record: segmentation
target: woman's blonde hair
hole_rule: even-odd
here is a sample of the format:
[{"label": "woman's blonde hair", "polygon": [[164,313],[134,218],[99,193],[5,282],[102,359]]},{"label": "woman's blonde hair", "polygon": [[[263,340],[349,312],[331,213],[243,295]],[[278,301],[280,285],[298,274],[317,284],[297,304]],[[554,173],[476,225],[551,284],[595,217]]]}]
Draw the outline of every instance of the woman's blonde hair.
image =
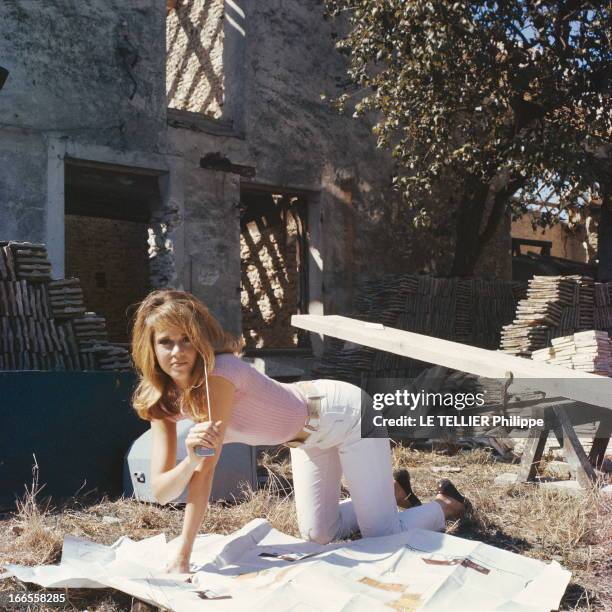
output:
[{"label": "woman's blonde hair", "polygon": [[[240,354],[244,341],[226,332],[211,314],[206,306],[191,294],[183,291],[167,289],[153,291],[141,303],[136,311],[132,335],[132,357],[140,380],[132,398],[133,406],[140,417],[147,420],[175,415],[182,410],[185,415],[197,421],[208,419],[206,398],[205,367],[210,374],[215,366],[215,353],[229,353]],[[160,367],[155,356],[154,341],[155,331],[168,327],[175,327],[188,337],[197,354],[189,386],[181,394],[170,378]]]}]

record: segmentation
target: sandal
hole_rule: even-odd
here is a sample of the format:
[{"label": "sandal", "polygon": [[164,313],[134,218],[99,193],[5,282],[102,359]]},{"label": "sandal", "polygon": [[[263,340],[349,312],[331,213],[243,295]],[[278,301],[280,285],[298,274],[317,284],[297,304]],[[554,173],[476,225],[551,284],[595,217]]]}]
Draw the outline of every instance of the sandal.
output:
[{"label": "sandal", "polygon": [[410,480],[410,476],[408,470],[404,469],[398,469],[393,472],[393,477],[405,493],[405,501],[411,504],[409,507],[414,507],[422,505],[422,503],[412,490]]},{"label": "sandal", "polygon": [[452,499],[464,505],[466,511],[471,508],[471,504],[468,499],[461,494],[457,489],[450,479],[445,478],[440,480],[438,484],[437,493],[443,495]]}]

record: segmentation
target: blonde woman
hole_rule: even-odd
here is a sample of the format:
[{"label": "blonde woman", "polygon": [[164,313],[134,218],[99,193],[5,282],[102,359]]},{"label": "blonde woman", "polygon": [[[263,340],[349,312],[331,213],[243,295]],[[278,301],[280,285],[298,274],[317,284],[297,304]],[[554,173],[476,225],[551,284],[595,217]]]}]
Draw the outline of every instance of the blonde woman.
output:
[{"label": "blonde woman", "polygon": [[[133,359],[140,378],[132,403],[140,417],[150,421],[152,433],[151,482],[155,497],[162,505],[172,500],[189,488],[178,552],[167,564],[167,572],[188,572],[193,543],[205,516],[216,465],[224,443],[240,442],[252,445],[290,444],[295,498],[300,533],[304,538],[323,543],[348,536],[359,528],[363,536],[382,536],[417,527],[442,531],[446,519],[458,518],[465,510],[465,500],[449,481],[441,481],[435,501],[422,505],[412,492],[407,472],[402,470],[392,479],[389,440],[384,438],[361,438],[362,399],[370,400],[358,387],[341,381],[322,380],[291,384],[280,383],[261,373],[240,359],[241,342],[225,331],[200,301],[185,291],[161,290],[152,293],[141,303],[136,313],[132,341]],[[187,457],[177,464],[177,421],[184,418],[195,421],[185,440]],[[352,499],[340,501],[340,482],[344,472]],[[215,450],[214,456],[198,456],[198,446]],[[214,420],[207,413],[210,404]]]}]

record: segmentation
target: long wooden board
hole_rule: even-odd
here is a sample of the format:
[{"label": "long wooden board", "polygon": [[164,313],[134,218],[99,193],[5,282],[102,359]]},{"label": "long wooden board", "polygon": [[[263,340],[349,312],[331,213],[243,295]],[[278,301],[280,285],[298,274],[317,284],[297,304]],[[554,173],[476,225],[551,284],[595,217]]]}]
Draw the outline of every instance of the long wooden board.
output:
[{"label": "long wooden board", "polygon": [[[522,387],[543,391],[550,396],[563,397],[606,408],[612,409],[612,379],[563,367],[542,363],[496,351],[489,350],[397,329],[369,323],[337,315],[293,315],[291,321],[294,327],[356,343],[423,361],[486,377],[502,379],[512,373],[514,389]],[[578,379],[594,382],[590,385],[584,384],[576,385]],[[538,379],[527,386],[524,379]]]}]

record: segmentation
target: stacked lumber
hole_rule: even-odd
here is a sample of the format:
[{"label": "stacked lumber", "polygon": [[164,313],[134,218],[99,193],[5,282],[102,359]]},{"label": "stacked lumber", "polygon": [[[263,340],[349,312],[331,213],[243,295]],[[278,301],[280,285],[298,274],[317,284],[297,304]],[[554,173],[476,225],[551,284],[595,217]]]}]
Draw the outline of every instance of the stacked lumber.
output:
[{"label": "stacked lumber", "polygon": [[595,283],[590,277],[568,276],[535,277],[529,281],[526,298],[519,303],[514,321],[503,328],[500,347],[502,351],[519,356],[530,357],[534,352],[550,346],[553,339],[561,338],[582,330],[612,330],[612,309],[610,295],[612,288],[611,284]]},{"label": "stacked lumber", "polygon": [[612,347],[609,335],[606,331],[588,330],[571,335],[553,339],[550,347],[534,351],[531,356],[533,360],[539,361],[605,376],[612,376]]},{"label": "stacked lumber", "polygon": [[[487,348],[497,348],[501,326],[512,321],[518,301],[523,298],[527,287],[526,283],[478,279],[437,278],[425,275],[403,275],[385,276],[365,283],[360,288],[355,302],[356,312],[347,316],[413,332]],[[382,378],[415,378],[428,364],[387,352],[343,342],[336,339],[326,338],[323,358],[315,367],[314,372],[318,377],[339,379],[365,384],[361,377],[368,376]]]},{"label": "stacked lumber", "polygon": [[82,288],[78,279],[51,280],[51,268],[44,245],[12,241],[0,243],[0,370],[131,370],[130,356],[127,350],[108,341],[105,319],[86,310]]}]

